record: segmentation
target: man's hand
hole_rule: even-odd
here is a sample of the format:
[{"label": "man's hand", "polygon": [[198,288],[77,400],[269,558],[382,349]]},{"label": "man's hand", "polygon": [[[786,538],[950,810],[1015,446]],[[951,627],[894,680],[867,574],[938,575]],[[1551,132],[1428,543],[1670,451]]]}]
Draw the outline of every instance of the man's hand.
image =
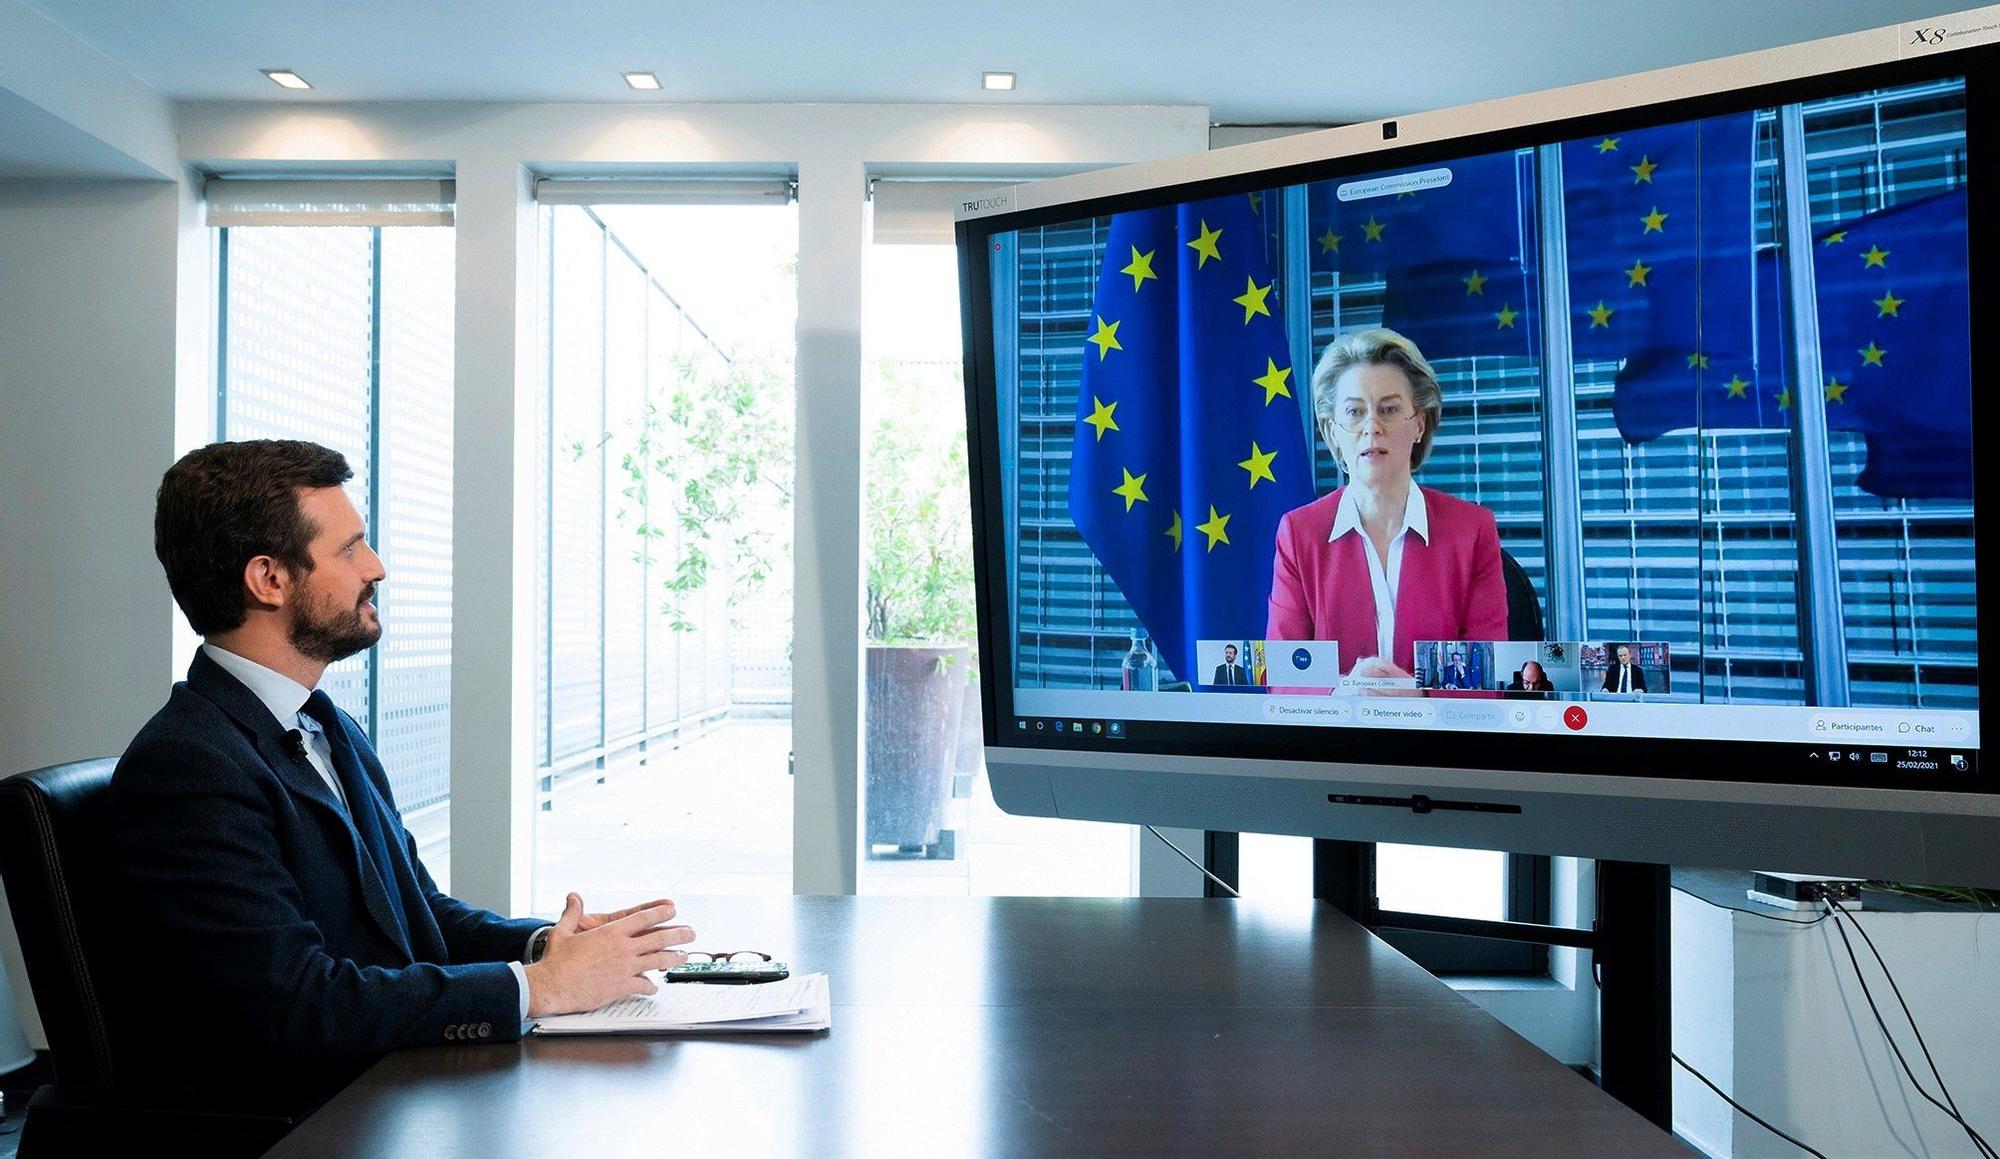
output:
[{"label": "man's hand", "polygon": [[[660,898],[606,914],[583,913],[577,928],[579,932],[586,932],[647,909],[664,907],[667,911],[666,918],[670,919],[676,915],[675,903],[671,899]],[[581,908],[582,903],[579,895],[572,893],[566,903],[573,901]]]},{"label": "man's hand", "polygon": [[530,1017],[589,1011],[626,996],[655,993],[658,985],[642,975],[645,970],[671,968],[684,963],[687,955],[669,948],[693,941],[695,932],[686,926],[665,925],[676,913],[671,901],[600,916],[595,925],[586,928],[581,897],[571,892],[560,920],[551,930],[546,951],[540,961],[527,965]]}]

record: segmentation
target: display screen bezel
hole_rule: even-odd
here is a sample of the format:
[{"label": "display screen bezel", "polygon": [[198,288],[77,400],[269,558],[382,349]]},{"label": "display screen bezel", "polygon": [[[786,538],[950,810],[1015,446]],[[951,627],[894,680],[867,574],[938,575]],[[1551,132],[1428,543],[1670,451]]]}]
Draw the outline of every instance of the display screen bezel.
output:
[{"label": "display screen bezel", "polygon": [[[1864,761],[1828,763],[1812,741],[1709,740],[1678,736],[1636,738],[1518,731],[1124,720],[1117,736],[1020,728],[1013,685],[1014,645],[1002,470],[989,255],[995,234],[1189,201],[1421,166],[1505,150],[1598,136],[1932,80],[1963,77],[1966,88],[1967,185],[1977,197],[2000,177],[1995,102],[2000,96],[2000,46],[1986,46],[1647,104],[1308,161],[962,220],[957,225],[968,418],[983,720],[988,744],[1006,747],[1366,765],[1632,776],[1644,778],[1983,793],[2000,792],[2000,781],[1978,767],[1976,736],[1952,750],[1970,754],[1971,769],[1921,772]],[[1973,327],[1970,359],[1975,370],[2000,366],[2000,327]],[[1999,272],[1978,273],[1968,281],[1971,316],[1979,319],[2000,299]],[[1977,254],[2000,239],[1975,202],[1968,221],[1969,254]],[[1971,421],[1975,447],[1992,424],[1975,393]],[[1995,645],[1982,639],[1977,645],[1980,679],[1995,659]],[[1975,575],[1990,560],[1974,525]]]}]

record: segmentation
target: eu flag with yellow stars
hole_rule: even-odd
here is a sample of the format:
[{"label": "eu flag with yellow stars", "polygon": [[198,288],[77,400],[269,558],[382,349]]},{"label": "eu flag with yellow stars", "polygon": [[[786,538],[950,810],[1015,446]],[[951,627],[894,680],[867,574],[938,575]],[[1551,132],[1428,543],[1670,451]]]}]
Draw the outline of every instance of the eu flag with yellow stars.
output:
[{"label": "eu flag with yellow stars", "polygon": [[1069,486],[1069,509],[1079,532],[1151,636],[1166,667],[1181,680],[1200,683],[1194,664],[1196,639],[1255,639],[1264,633],[1278,521],[1284,513],[1315,498],[1299,393],[1303,386],[1290,358],[1272,264],[1249,196],[1237,195],[1112,217],[1085,340]]},{"label": "eu flag with yellow stars", "polygon": [[[1313,270],[1336,273],[1345,288],[1343,307],[1366,309],[1365,287],[1381,285],[1381,324],[1413,340],[1429,360],[1477,355],[1528,355],[1538,347],[1538,295],[1533,278],[1528,172],[1519,153],[1507,151],[1406,169],[1374,172],[1314,184],[1308,194],[1308,244]],[[1441,169],[1449,173],[1449,182],[1399,190],[1394,186]]]},{"label": "eu flag with yellow stars", "polygon": [[1633,444],[1690,427],[1777,427],[1783,420],[1754,387],[1757,381],[1755,322],[1753,202],[1754,113],[1742,113],[1568,141],[1562,147],[1571,342],[1575,361],[1617,363],[1613,410],[1619,432]]},{"label": "eu flag with yellow stars", "polygon": [[[1882,498],[1971,499],[1973,479],[1972,401],[1967,193],[1963,188],[1900,204],[1834,226],[1814,239],[1814,261],[1825,406],[1829,429],[1859,432],[1867,443],[1867,463],[1855,481],[1860,488]],[[1779,406],[1789,407],[1794,390],[1782,380],[1771,393]],[[1770,357],[1784,368],[1782,350]]]}]

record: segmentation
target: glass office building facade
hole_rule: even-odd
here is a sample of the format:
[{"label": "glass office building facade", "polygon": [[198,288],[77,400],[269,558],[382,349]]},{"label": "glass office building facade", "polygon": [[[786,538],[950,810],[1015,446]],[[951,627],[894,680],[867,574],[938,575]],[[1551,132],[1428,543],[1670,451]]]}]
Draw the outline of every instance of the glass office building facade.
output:
[{"label": "glass office building facade", "polygon": [[[1439,360],[1447,413],[1420,481],[1494,510],[1503,542],[1547,599],[1548,511],[1543,483],[1548,455],[1574,456],[1581,500],[1573,517],[1584,557],[1582,638],[1663,640],[1672,648],[1674,692],[1692,699],[1803,704],[1806,694],[1800,606],[1803,579],[1791,494],[1789,431],[1706,428],[1628,444],[1612,416],[1615,364],[1580,362],[1575,366],[1575,446],[1545,447],[1542,375],[1532,359],[1488,357]],[[1018,388],[1003,393],[1002,443],[1018,470],[1006,501],[1016,550],[1008,562],[1018,600],[1015,678],[1021,687],[1115,687],[1138,620],[1078,535],[1068,513],[1068,465],[1094,291],[1110,218],[1001,234],[995,255],[996,373]],[[1833,430],[1827,447],[1834,475],[1840,624],[1820,629],[1844,632],[1852,704],[1943,709],[1976,705],[1972,507],[1966,500],[1883,500],[1853,484],[1867,451],[1861,435]],[[1963,84],[1943,81],[1805,105],[1810,208],[1814,229],[1953,188],[1966,180]],[[1258,199],[1272,228],[1273,262],[1291,333],[1317,355],[1336,333],[1381,323],[1384,286],[1311,270],[1307,294],[1288,293],[1309,264],[1284,258],[1312,244],[1304,200],[1274,189]],[[1771,244],[1777,171],[1775,114],[1758,114],[1754,178],[1757,242]],[[1322,444],[1315,473],[1321,493],[1340,485],[1339,473]],[[1309,421],[1310,389],[1299,389],[1302,422]]]}]

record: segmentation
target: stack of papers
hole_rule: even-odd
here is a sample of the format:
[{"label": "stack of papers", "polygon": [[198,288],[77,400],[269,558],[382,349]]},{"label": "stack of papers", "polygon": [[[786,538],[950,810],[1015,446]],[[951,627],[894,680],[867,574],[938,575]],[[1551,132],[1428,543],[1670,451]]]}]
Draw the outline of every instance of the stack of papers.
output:
[{"label": "stack of papers", "polygon": [[540,1018],[532,1033],[548,1035],[585,1034],[805,1032],[831,1029],[830,991],[826,974],[814,973],[771,983],[736,985],[662,982],[656,994],[628,997],[587,1013]]}]

